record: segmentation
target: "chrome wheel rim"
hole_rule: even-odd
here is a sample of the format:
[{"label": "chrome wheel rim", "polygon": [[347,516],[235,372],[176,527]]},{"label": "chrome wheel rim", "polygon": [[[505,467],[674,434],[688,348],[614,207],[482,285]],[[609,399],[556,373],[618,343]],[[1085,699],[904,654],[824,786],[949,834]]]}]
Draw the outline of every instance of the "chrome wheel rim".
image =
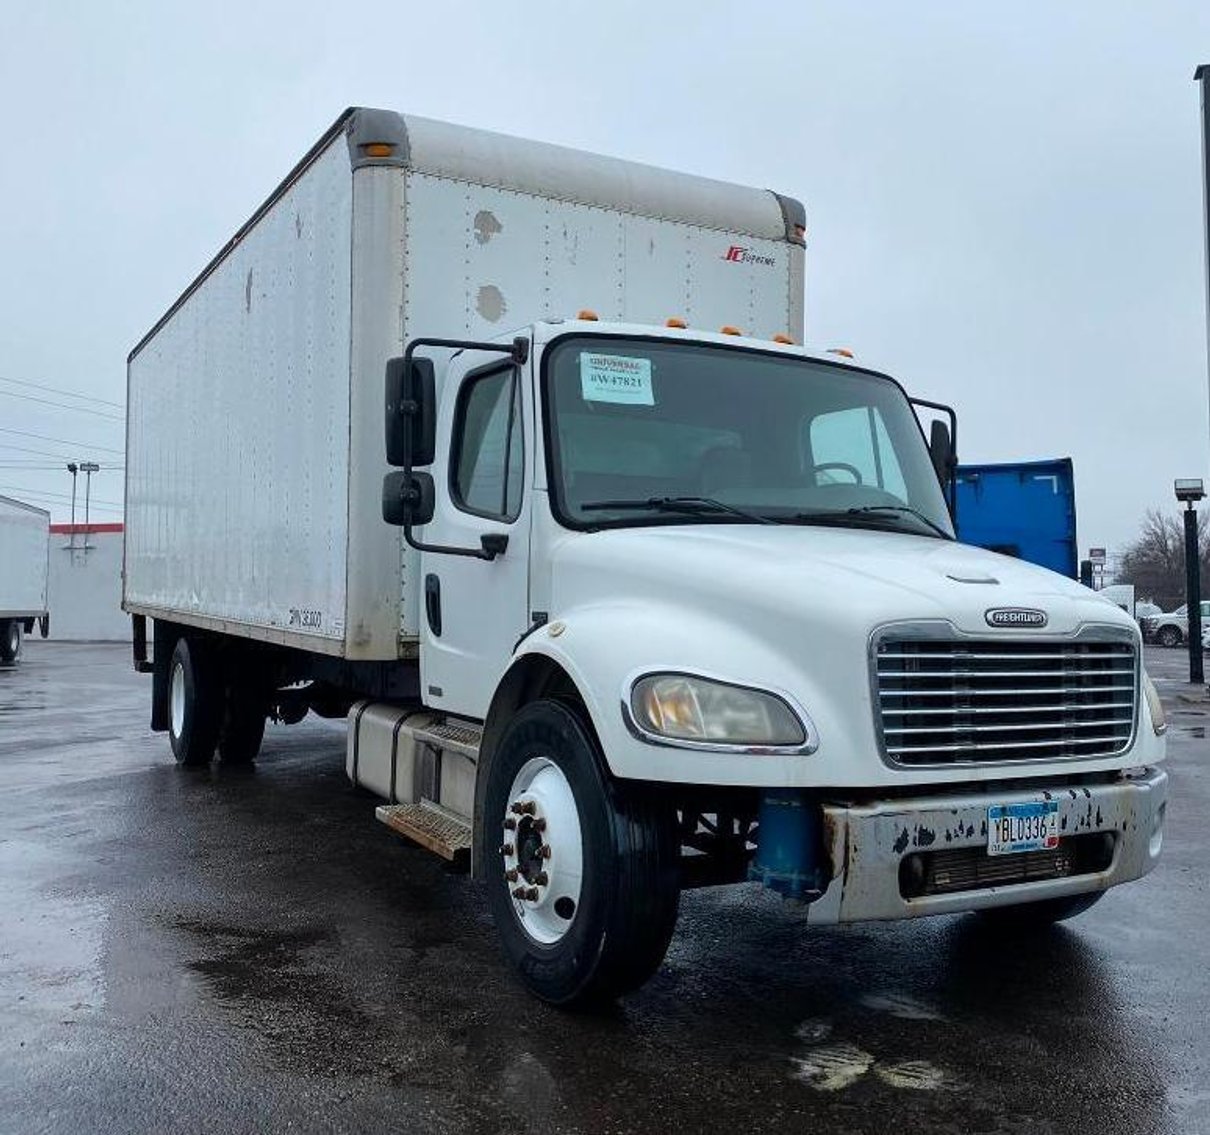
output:
[{"label": "chrome wheel rim", "polygon": [[503,861],[504,878],[518,922],[527,935],[542,945],[554,945],[570,931],[579,908],[583,870],[583,836],[574,794],[564,772],[548,757],[535,757],[525,763],[515,777],[505,805],[500,853]]},{"label": "chrome wheel rim", "polygon": [[183,666],[180,662],[175,662],[172,669],[170,683],[170,718],[173,736],[178,738],[182,735],[185,712],[185,684]]}]

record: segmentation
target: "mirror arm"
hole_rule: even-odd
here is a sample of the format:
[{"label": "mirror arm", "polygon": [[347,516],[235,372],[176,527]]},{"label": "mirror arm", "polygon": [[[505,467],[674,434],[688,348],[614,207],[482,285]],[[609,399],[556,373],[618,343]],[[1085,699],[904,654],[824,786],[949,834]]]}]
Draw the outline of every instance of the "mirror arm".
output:
[{"label": "mirror arm", "polygon": [[[518,336],[508,345],[469,340],[428,337],[413,338],[406,346],[403,358],[403,371],[405,375],[411,375],[411,362],[418,347],[434,347],[492,352],[507,354],[515,366],[523,366],[529,360],[530,342],[526,336]],[[402,525],[405,542],[418,551],[480,559],[490,561],[505,553],[509,537],[503,533],[484,534],[480,539],[481,548],[463,548],[426,543],[415,538],[411,522]],[[404,438],[404,457],[403,470],[409,477],[412,472],[412,439],[410,429]],[[412,396],[400,404],[400,411],[413,415],[420,407]]]},{"label": "mirror arm", "polygon": [[950,450],[948,463],[946,491],[951,518],[956,518],[957,508],[957,481],[956,472],[958,463],[957,454],[957,440],[958,422],[956,412],[950,405],[919,398],[909,397],[910,404],[941,412],[948,417],[950,432]]}]

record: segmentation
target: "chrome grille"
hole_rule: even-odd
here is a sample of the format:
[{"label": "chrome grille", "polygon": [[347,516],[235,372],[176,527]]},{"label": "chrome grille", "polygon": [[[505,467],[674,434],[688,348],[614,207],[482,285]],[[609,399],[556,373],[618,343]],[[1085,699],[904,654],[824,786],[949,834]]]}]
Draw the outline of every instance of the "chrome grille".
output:
[{"label": "chrome grille", "polygon": [[937,765],[974,762],[989,763],[1107,757],[1127,749],[1133,734],[1138,696],[1136,645],[1131,638],[1069,640],[1058,642],[883,636],[876,641],[874,659],[878,719],[886,758],[900,765]]}]

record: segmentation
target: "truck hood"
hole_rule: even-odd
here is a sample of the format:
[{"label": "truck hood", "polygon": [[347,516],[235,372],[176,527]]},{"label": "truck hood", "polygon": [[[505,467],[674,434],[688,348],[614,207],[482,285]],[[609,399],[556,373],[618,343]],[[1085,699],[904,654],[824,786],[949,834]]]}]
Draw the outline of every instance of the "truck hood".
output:
[{"label": "truck hood", "polygon": [[[1091,622],[1134,627],[1126,613],[1074,581],[1025,562],[963,544],[904,533],[811,526],[759,526],[714,524],[612,529],[570,538],[554,551],[551,591],[556,613],[585,602],[630,601],[703,609],[724,621],[735,620],[751,628],[753,617],[770,616],[784,628],[787,620],[797,624],[793,633],[802,634],[801,621],[822,622],[860,635],[887,621],[943,619],[969,634],[1063,635]],[[993,630],[984,616],[989,609],[1016,606],[1045,611],[1048,621],[1045,629]]]}]

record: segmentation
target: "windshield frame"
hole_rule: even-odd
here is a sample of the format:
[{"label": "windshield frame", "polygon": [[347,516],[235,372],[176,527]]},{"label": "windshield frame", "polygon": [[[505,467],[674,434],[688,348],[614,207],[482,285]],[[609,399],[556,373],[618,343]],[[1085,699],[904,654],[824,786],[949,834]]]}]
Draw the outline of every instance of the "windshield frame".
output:
[{"label": "windshield frame", "polygon": [[[827,368],[891,385],[898,391],[908,409],[924,452],[928,455],[928,442],[910,396],[902,384],[891,375],[866,367],[791,351],[654,334],[587,332],[578,329],[554,336],[543,345],[538,383],[547,493],[552,515],[560,526],[573,531],[593,532],[605,529],[696,524],[752,524],[750,520],[730,514],[698,515],[645,511],[623,517],[585,521],[568,512],[563,502],[559,442],[552,418],[552,378],[550,362],[557,347],[570,340],[579,340],[588,344],[617,343],[690,345],[739,354],[769,357]],[[823,526],[891,532],[938,539],[934,534],[914,530],[894,522],[889,513],[852,515],[837,510],[836,520]],[[946,487],[941,484],[940,489],[953,535],[948,539],[956,539],[956,527]],[[801,526],[804,522],[773,516],[775,522]]]}]

